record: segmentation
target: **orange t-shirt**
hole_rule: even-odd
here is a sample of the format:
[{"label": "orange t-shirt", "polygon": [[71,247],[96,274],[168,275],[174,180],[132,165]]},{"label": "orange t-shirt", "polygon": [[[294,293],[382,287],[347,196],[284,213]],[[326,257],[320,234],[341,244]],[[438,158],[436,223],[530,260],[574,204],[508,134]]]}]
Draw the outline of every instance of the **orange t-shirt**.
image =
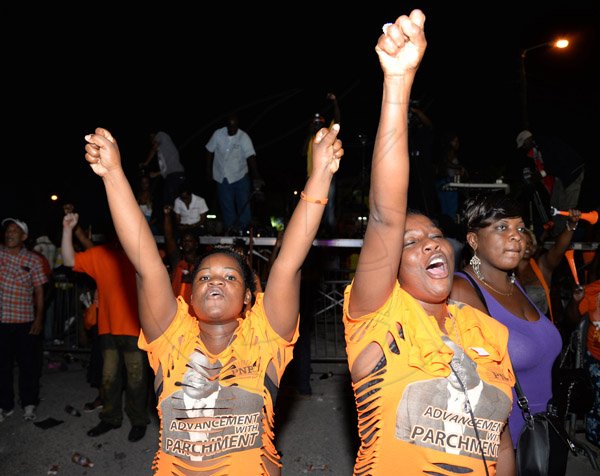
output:
[{"label": "orange t-shirt", "polygon": [[[590,314],[596,309],[596,297],[600,290],[600,280],[597,280],[589,284],[585,285],[584,297],[579,304],[579,311],[581,315]],[[588,328],[587,339],[587,348],[596,359],[600,359],[600,330],[596,329],[594,325],[590,323]]]},{"label": "orange t-shirt", "polygon": [[99,296],[98,309],[98,335],[109,334],[116,335],[139,336],[140,328],[135,272],[133,266],[123,251],[111,244],[106,244],[93,247],[83,252],[75,253],[75,262],[73,271],[86,273],[96,281]]},{"label": "orange t-shirt", "polygon": [[580,301],[579,306],[579,311],[581,315],[587,314],[592,311],[596,308],[596,296],[600,291],[600,280],[597,280],[589,284],[585,285],[584,290],[584,298]]},{"label": "orange t-shirt", "polygon": [[[384,475],[400,473],[404,475],[454,475],[465,472],[473,476],[486,474],[480,448],[484,453],[490,475],[495,475],[501,434],[513,405],[511,389],[515,381],[507,349],[508,329],[492,318],[465,304],[450,301],[447,307],[453,318],[448,318],[448,323],[455,331],[446,336],[441,332],[434,317],[428,316],[420,304],[397,285],[388,300],[377,312],[355,319],[348,315],[348,301],[351,285],[345,291],[344,316],[346,344],[350,369],[363,350],[373,341],[383,349],[384,357],[370,374],[353,385],[357,405],[359,434],[361,442],[354,469],[355,474]],[[451,371],[451,363],[467,390],[468,399]],[[478,432],[474,430],[467,403],[473,411]],[[463,352],[448,337],[456,339],[462,346]],[[387,337],[392,336],[394,345],[387,345]],[[450,345],[457,347],[456,354]]]},{"label": "orange t-shirt", "polygon": [[597,329],[594,325],[590,323],[588,327],[586,339],[586,348],[592,355],[595,359],[600,360],[600,329]]},{"label": "orange t-shirt", "polygon": [[157,339],[148,343],[142,331],[138,343],[139,348],[148,351],[150,364],[156,375],[155,383],[160,421],[160,442],[153,466],[158,475],[204,474],[216,476],[240,474],[280,474],[280,457],[274,445],[274,402],[279,382],[272,382],[266,374],[268,365],[273,364],[279,381],[292,358],[294,345],[298,337],[298,328],[290,343],[282,338],[271,328],[265,313],[262,293],[257,295],[256,303],[243,319],[239,319],[239,326],[231,343],[220,355],[211,355],[200,338],[198,321],[188,313],[188,304],[179,296],[177,314],[167,330]]}]

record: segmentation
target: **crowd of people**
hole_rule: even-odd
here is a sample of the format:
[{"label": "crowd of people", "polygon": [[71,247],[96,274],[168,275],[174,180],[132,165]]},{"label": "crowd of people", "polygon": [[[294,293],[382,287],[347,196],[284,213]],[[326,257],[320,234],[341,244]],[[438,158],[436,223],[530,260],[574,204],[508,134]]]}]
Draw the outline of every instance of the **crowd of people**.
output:
[{"label": "crowd of people", "polygon": [[[462,225],[463,254],[446,238],[438,210],[426,213],[412,209],[410,189],[414,189],[411,114],[426,116],[411,103],[411,90],[427,47],[424,12],[415,10],[385,25],[375,47],[383,78],[380,115],[371,164],[368,220],[354,274],[344,293],[343,317],[348,365],[355,397],[359,443],[354,474],[391,474],[403,460],[405,474],[438,474],[515,475],[515,448],[524,423],[513,386],[518,379],[533,412],[544,411],[553,398],[553,368],[564,347],[565,336],[575,327],[583,329],[581,351],[596,393],[593,407],[585,416],[587,441],[600,446],[600,254],[596,252],[568,288],[556,299],[557,275],[583,216],[576,206],[584,169],[580,164],[556,177],[550,175],[552,154],[534,143],[531,131],[520,132],[516,143],[530,163],[525,169],[537,177],[555,206],[568,210],[566,217],[538,230],[549,222],[533,220],[515,195],[489,193],[468,198],[459,217],[456,196],[444,195],[443,184],[468,174],[458,158],[459,136],[450,133],[437,184],[443,214]],[[204,252],[199,247],[208,209],[205,199],[192,191],[174,143],[164,131],[151,134],[152,147],[141,167],[146,170],[156,157],[159,169],[142,174],[139,188],[131,186],[123,168],[117,139],[103,127],[86,136],[85,159],[104,185],[114,231],[107,230],[105,244],[92,243],[83,231],[73,207],[64,208],[60,264],[94,279],[97,305],[95,342],[101,378],[94,378],[99,392],[89,411],[99,408],[99,423],[86,433],[93,438],[122,426],[124,411],[131,423],[129,442],[142,440],[150,420],[149,383],[153,376],[154,402],[160,422],[160,438],[152,469],[157,474],[281,474],[274,424],[277,393],[289,364],[295,358],[298,390],[310,395],[310,321],[319,278],[312,244],[323,222],[334,227],[334,182],[344,151],[341,141],[337,99],[331,93],[337,116],[328,126],[320,115],[307,145],[307,179],[295,208],[278,239],[265,279],[257,279],[245,250],[217,247]],[[28,225],[18,218],[3,219],[4,242],[0,249],[0,422],[12,415],[19,401],[25,420],[35,420],[40,394],[41,353],[49,282],[53,278],[46,238],[38,241],[40,251],[27,250]],[[256,153],[249,135],[239,128],[237,115],[229,115],[226,126],[215,131],[206,145],[208,176],[215,181],[225,232],[251,227],[250,199],[264,184],[256,164]],[[165,180],[161,200],[153,199],[150,179],[160,176]],[[18,398],[14,391],[13,373],[15,361],[19,369]],[[164,247],[156,243],[158,225],[164,236]],[[549,236],[554,241],[547,249],[537,244]]]}]

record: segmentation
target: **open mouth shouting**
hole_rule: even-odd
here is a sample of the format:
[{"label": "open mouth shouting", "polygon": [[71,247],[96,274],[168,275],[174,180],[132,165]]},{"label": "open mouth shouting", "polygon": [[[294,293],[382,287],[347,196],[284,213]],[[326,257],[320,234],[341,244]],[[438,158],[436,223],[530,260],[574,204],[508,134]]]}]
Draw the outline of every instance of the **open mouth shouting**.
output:
[{"label": "open mouth shouting", "polygon": [[446,257],[443,254],[439,253],[434,255],[430,258],[428,263],[426,267],[426,271],[429,276],[435,279],[443,279],[448,277],[449,271]]},{"label": "open mouth shouting", "polygon": [[224,294],[220,288],[216,287],[212,287],[207,293],[207,299],[220,299],[224,297]]}]

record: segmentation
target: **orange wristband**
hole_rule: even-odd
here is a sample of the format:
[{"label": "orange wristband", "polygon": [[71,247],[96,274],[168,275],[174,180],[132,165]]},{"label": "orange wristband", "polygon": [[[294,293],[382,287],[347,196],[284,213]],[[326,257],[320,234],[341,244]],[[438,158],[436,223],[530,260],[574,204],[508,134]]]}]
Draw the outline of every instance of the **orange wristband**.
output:
[{"label": "orange wristband", "polygon": [[319,198],[319,199],[307,196],[304,192],[305,191],[301,191],[300,196],[301,199],[307,202],[324,205],[328,203],[328,198]]}]

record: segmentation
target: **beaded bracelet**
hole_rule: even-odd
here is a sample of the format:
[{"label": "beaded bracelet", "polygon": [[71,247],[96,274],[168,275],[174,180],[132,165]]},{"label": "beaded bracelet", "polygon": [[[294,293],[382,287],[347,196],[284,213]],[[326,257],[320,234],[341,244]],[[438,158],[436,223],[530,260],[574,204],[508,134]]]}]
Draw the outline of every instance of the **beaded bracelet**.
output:
[{"label": "beaded bracelet", "polygon": [[301,199],[307,202],[324,205],[328,203],[328,198],[319,198],[319,199],[307,196],[304,192],[305,191],[301,191],[300,196]]}]

